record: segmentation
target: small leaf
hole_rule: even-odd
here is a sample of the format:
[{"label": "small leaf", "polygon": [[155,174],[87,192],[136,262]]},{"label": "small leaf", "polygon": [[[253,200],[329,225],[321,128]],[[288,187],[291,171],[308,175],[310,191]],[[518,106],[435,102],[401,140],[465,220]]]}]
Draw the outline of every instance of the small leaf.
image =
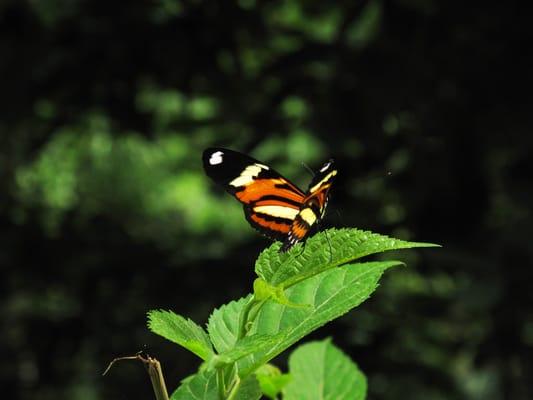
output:
[{"label": "small leaf", "polygon": [[197,355],[204,360],[208,359],[213,353],[212,345],[206,332],[191,320],[185,318],[170,311],[157,310],[153,310],[148,313],[148,326],[151,331],[164,337],[169,340],[178,344]]},{"label": "small leaf", "polygon": [[170,400],[216,400],[220,399],[217,384],[217,378],[215,369],[210,371],[203,371],[188,377],[182,381],[182,384],[174,392],[171,396]]},{"label": "small leaf", "polygon": [[292,377],[288,374],[283,374],[278,368],[271,364],[265,364],[257,369],[255,374],[259,382],[260,387],[263,394],[271,399],[275,400],[283,388],[288,384]]},{"label": "small leaf", "polygon": [[215,310],[210,316],[207,329],[211,340],[215,348],[219,353],[223,353],[233,348],[237,340],[239,328],[239,324],[242,312],[246,304],[252,299],[252,295],[248,295],[247,297],[239,299],[238,301],[233,301]]},{"label": "small leaf", "polygon": [[316,399],[333,400],[361,400],[365,399],[367,386],[365,377],[354,362],[328,340],[313,342],[298,347],[291,355],[289,359],[289,368],[292,379],[283,390],[285,400],[312,400]]},{"label": "small leaf", "polygon": [[271,285],[276,287],[280,286],[286,288],[298,282],[332,268],[343,265],[365,256],[390,250],[418,247],[436,247],[437,245],[426,243],[408,242],[369,232],[351,228],[343,229],[330,229],[317,234],[307,240],[302,251],[300,244],[287,253],[279,253],[280,243],[274,244],[262,252],[256,262],[255,269],[258,276]]}]

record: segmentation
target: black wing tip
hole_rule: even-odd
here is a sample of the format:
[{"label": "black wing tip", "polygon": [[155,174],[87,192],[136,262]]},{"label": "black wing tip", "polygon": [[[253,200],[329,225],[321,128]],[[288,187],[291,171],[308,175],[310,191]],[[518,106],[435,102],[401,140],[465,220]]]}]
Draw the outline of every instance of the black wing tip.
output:
[{"label": "black wing tip", "polygon": [[205,155],[210,154],[216,151],[223,151],[227,150],[227,149],[219,147],[207,147],[203,152],[204,157]]},{"label": "black wing tip", "polygon": [[207,147],[203,152],[203,157],[205,157],[219,151],[226,153],[230,153],[237,154],[248,157],[247,155],[238,151],[227,148],[221,147]]},{"label": "black wing tip", "polygon": [[[247,164],[253,163],[258,161],[243,153],[226,148],[220,147],[208,147],[203,151],[202,156],[204,167],[209,168],[221,164],[223,159],[225,160],[228,159],[233,164],[237,163],[238,165],[243,167]],[[210,161],[216,152],[220,152],[220,163],[211,163]],[[241,171],[234,171],[235,175],[236,174]],[[227,164],[226,162],[223,163]]]},{"label": "black wing tip", "polygon": [[202,154],[202,158],[204,161],[208,158],[214,153],[218,151],[230,153],[238,153],[236,151],[221,147],[209,147],[205,149],[204,150]]},{"label": "black wing tip", "polygon": [[214,147],[209,147],[204,150],[202,154],[202,159],[204,162],[205,163],[210,156],[217,151],[222,151],[226,150],[226,149]]}]

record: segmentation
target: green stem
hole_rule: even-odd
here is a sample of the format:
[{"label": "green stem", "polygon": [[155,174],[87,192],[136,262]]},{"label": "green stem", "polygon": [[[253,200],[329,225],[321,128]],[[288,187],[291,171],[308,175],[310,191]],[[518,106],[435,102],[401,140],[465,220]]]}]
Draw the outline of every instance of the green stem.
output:
[{"label": "green stem", "polygon": [[217,378],[217,384],[219,395],[220,398],[223,399],[225,395],[225,386],[223,370],[220,368],[216,370]]},{"label": "green stem", "polygon": [[[259,311],[266,300],[256,300],[255,296],[252,296],[248,302],[244,306],[241,316],[239,320],[239,326],[238,330],[237,341],[245,337],[247,333],[247,327],[249,323],[254,321]],[[239,388],[241,383],[240,377],[236,373],[235,379],[226,400],[233,400],[237,394]],[[219,382],[221,382],[222,374],[219,374]],[[219,389],[223,386],[219,384]],[[219,370],[218,373],[219,373],[223,370]],[[224,391],[226,389],[221,389]]]},{"label": "green stem", "polygon": [[226,400],[233,400],[237,394],[241,381],[237,374],[230,392],[227,397]]}]

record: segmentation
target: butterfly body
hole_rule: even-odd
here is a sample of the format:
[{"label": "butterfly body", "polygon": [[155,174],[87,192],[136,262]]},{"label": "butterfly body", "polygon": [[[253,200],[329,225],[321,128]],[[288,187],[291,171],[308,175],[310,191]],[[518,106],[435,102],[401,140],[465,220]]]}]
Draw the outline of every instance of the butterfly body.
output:
[{"label": "butterfly body", "polygon": [[323,217],[326,209],[329,191],[334,177],[337,173],[332,159],[326,163],[314,177],[309,186],[308,191],[304,192],[280,174],[266,165],[242,153],[227,149],[219,148],[209,148],[203,152],[203,164],[207,175],[239,200],[243,205],[246,218],[251,225],[264,235],[283,242],[281,251],[286,251],[299,242],[304,240]]}]

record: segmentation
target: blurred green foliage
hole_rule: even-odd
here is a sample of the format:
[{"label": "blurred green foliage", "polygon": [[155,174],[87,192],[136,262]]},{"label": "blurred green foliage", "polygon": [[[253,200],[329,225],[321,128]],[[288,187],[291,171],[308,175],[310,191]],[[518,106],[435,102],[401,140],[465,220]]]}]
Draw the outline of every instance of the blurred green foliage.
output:
[{"label": "blurred green foliage", "polygon": [[326,224],[357,227],[402,238],[443,243],[440,252],[413,252],[400,256],[411,266],[387,277],[379,294],[359,310],[317,333],[317,337],[332,335],[368,376],[369,399],[532,399],[533,319],[530,283],[533,276],[531,238],[533,192],[530,180],[532,140],[529,104],[531,66],[525,44],[530,36],[528,15],[513,3],[497,4],[426,0],[367,1],[327,3],[299,1],[132,1],[127,4],[90,1],[7,1],[0,2],[0,241],[0,310],[3,314],[1,380],[6,399],[46,399],[149,398],[151,390],[141,367],[123,364],[103,379],[99,376],[111,358],[144,349],[161,360],[168,376],[186,376],[194,371],[193,359],[159,343],[144,329],[144,312],[154,308],[170,308],[204,322],[210,309],[248,292],[253,260],[266,244],[245,222],[239,205],[204,178],[199,155],[206,146],[221,145],[253,154],[305,188],[310,176],[300,163],[314,167],[333,155],[340,167]]}]

